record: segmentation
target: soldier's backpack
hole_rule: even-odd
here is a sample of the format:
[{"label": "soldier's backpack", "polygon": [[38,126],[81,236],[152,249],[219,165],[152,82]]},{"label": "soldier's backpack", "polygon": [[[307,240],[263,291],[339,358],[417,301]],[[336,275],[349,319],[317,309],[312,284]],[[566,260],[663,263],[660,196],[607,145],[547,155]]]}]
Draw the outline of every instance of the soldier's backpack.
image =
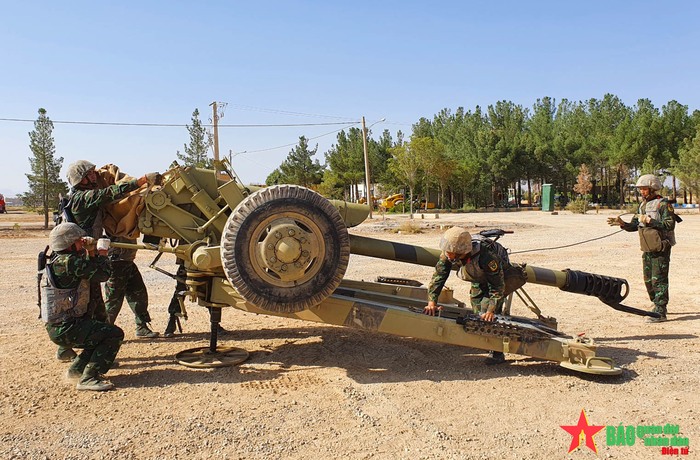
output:
[{"label": "soldier's backpack", "polygon": [[480,250],[482,246],[488,246],[501,260],[504,272],[505,290],[505,295],[508,295],[521,287],[526,283],[527,279],[525,271],[525,264],[512,264],[509,259],[509,254],[507,249],[495,240],[507,233],[502,230],[495,229],[483,231],[478,234],[472,236],[472,245],[478,245]]},{"label": "soldier's backpack", "polygon": [[505,266],[509,265],[510,263],[508,251],[505,247],[493,239],[481,234],[472,235],[472,245],[487,246],[501,259],[501,263]]}]

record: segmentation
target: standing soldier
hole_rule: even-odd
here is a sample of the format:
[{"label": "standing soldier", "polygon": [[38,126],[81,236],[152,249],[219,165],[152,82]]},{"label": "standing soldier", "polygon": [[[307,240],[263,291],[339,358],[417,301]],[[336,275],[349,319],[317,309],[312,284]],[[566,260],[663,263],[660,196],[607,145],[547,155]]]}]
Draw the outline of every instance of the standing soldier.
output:
[{"label": "standing soldier", "polygon": [[668,280],[670,261],[671,247],[676,244],[674,230],[677,219],[673,207],[666,198],[662,198],[658,193],[661,188],[661,182],[653,173],[640,176],[635,186],[640,190],[643,200],[639,207],[638,212],[629,223],[624,222],[619,216],[608,218],[608,225],[617,226],[628,232],[638,231],[642,253],[644,283],[650,299],[653,303],[653,311],[660,314],[660,318],[648,317],[646,321],[652,323],[667,321],[667,306],[669,298],[669,285]]},{"label": "standing soldier", "polygon": [[49,234],[49,245],[54,254],[45,269],[41,287],[41,315],[50,339],[56,344],[66,349],[83,348],[82,352],[73,359],[65,377],[70,381],[77,381],[76,389],[81,390],[103,391],[113,388],[113,384],[102,376],[112,367],[124,336],[123,331],[116,326],[92,319],[89,314],[90,284],[106,281],[112,271],[107,255],[109,241],[105,239],[99,240],[97,246],[76,223],[60,223]]},{"label": "standing soldier", "polygon": [[[433,316],[437,310],[443,309],[437,303],[439,295],[453,267],[457,267],[458,276],[465,281],[472,281],[470,296],[471,303],[474,313],[480,313],[481,319],[491,322],[495,320],[495,314],[501,314],[505,298],[504,262],[494,247],[488,244],[482,244],[478,238],[473,241],[470,234],[466,229],[459,227],[452,227],[444,233],[440,241],[439,247],[443,251],[436,265],[434,274],[428,288],[428,304],[424,309],[424,313]],[[503,352],[491,351],[485,364],[500,364],[506,360]]]},{"label": "standing soldier", "polygon": [[[151,330],[148,325],[151,321],[150,315],[148,311],[148,293],[141,274],[134,260],[137,250],[133,249],[118,248],[110,247],[109,256],[112,266],[112,274],[105,284],[105,304],[109,323],[114,324],[122,306],[125,297],[135,317],[136,329],[135,336],[142,338],[157,338],[160,334]],[[136,240],[121,237],[113,239],[117,242],[136,244]]]},{"label": "standing soldier", "polygon": [[[153,185],[160,181],[160,173],[149,173],[140,178],[103,188],[99,188],[94,164],[85,160],[80,160],[68,165],[66,176],[71,187],[66,213],[70,221],[75,223],[93,238],[100,238],[103,232],[102,225],[102,207],[147,183]],[[108,320],[99,281],[90,284],[91,293],[90,298],[89,314],[92,318],[104,322]],[[56,355],[59,360],[66,361],[73,359],[75,352],[71,349],[59,348]]]}]

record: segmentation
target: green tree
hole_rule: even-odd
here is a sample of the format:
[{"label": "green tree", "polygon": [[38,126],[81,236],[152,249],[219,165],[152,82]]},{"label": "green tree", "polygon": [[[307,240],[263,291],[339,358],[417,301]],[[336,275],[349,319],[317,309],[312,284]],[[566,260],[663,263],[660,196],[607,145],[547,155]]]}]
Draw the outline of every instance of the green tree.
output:
[{"label": "green tree", "polygon": [[319,185],[317,191],[326,197],[333,199],[344,199],[345,190],[342,181],[340,180],[335,172],[325,168],[322,181]]},{"label": "green tree", "polygon": [[631,122],[632,110],[623,103],[618,97],[611,94],[605,94],[602,100],[592,99],[588,100],[588,118],[586,135],[584,139],[583,148],[577,157],[574,166],[579,166],[583,163],[589,165],[593,183],[598,182],[605,174],[606,167],[613,165],[618,167],[624,162],[622,159],[628,156],[628,152],[631,141],[628,134],[632,126]]},{"label": "green tree", "polygon": [[[528,115],[528,110],[509,101],[498,101],[494,106],[488,106],[488,117],[491,127],[488,138],[487,171],[491,178],[494,196],[493,202],[499,202],[497,195],[504,199],[508,196],[508,185],[519,183],[523,173],[521,164],[526,161],[525,126]],[[519,195],[517,198],[515,202],[519,202]]]},{"label": "green tree", "polygon": [[546,169],[549,173],[550,177],[543,177],[543,183],[552,183],[556,189],[563,190],[568,189],[570,171],[575,169],[576,158],[580,156],[580,152],[584,149],[585,140],[589,130],[588,116],[583,102],[572,102],[564,98],[558,105],[554,121],[554,134],[553,147],[554,155],[550,164],[546,165]]},{"label": "green tree", "polygon": [[391,148],[390,151],[392,158],[389,163],[389,167],[399,179],[409,187],[409,193],[410,213],[413,214],[413,199],[414,191],[421,178],[421,162],[412,146],[413,138],[409,143],[405,143]]},{"label": "green tree", "polygon": [[532,202],[532,179],[539,179],[540,184],[551,180],[555,175],[555,164],[557,163],[554,145],[555,133],[555,119],[556,109],[555,102],[549,96],[537,100],[533,108],[532,116],[527,120],[525,141],[528,157],[522,165],[528,189],[527,197],[530,203]]},{"label": "green tree", "polygon": [[429,199],[429,191],[430,181],[437,179],[436,174],[437,167],[443,160],[445,148],[439,141],[429,137],[412,137],[410,144],[411,152],[418,160],[420,167],[424,173],[425,185],[426,210]]},{"label": "green tree", "polygon": [[[639,99],[636,105],[629,110],[629,116],[624,117],[616,130],[613,140],[614,145],[608,157],[608,170],[603,182],[611,192],[618,195],[619,206],[623,206],[625,200],[627,185],[631,179],[630,175],[632,170],[638,170],[647,158],[657,158],[660,150],[661,136],[660,112],[648,99]],[[608,202],[612,202],[613,196],[608,195]]]},{"label": "green tree", "polygon": [[318,150],[318,146],[312,150],[309,150],[308,141],[304,135],[299,138],[299,144],[291,150],[286,159],[279,167],[279,175],[278,179],[280,183],[284,183],[301,185],[305,187],[310,187],[318,184],[322,181],[324,167],[316,160],[311,160]]},{"label": "green tree", "polygon": [[47,115],[45,109],[41,108],[38,111],[39,115],[34,124],[34,130],[29,132],[30,142],[30,149],[33,156],[29,158],[31,173],[25,174],[28,180],[29,192],[20,195],[25,205],[30,207],[41,208],[44,216],[44,228],[48,229],[49,219],[49,211],[54,211],[59,200],[59,195],[64,195],[68,193],[67,183],[60,179],[60,172],[63,161],[62,157],[55,158],[55,147],[53,135],[53,124]]},{"label": "green tree", "polygon": [[[683,185],[684,191],[684,203],[692,202],[694,193],[696,198],[700,192],[700,122],[698,122],[695,136],[691,139],[687,139],[679,150],[678,159],[672,159],[671,170],[675,177],[679,178]],[[690,192],[690,201],[685,196],[685,192]]]},{"label": "green tree", "polygon": [[[672,100],[662,107],[661,124],[662,122],[662,150],[663,157],[658,162],[664,169],[668,168],[673,162],[678,160],[679,156],[679,150],[684,147],[685,141],[693,136],[694,127],[691,122],[691,118],[688,113],[688,107]],[[672,198],[676,199],[676,179],[674,175],[672,179]]]},{"label": "green tree", "polygon": [[433,173],[439,186],[440,194],[440,200],[438,206],[440,208],[447,208],[445,201],[445,195],[450,181],[455,175],[458,165],[457,161],[450,157],[444,149],[440,153],[438,160],[434,166]]},{"label": "green tree", "polygon": [[[371,180],[373,184],[384,181],[387,176],[387,172],[388,162],[391,157],[389,150],[392,147],[393,143],[391,135],[389,131],[385,129],[377,142],[371,138],[371,130],[368,131],[368,153],[370,165]],[[377,190],[373,190],[373,195],[377,195]]]},{"label": "green tree", "polygon": [[265,183],[268,187],[269,186],[286,183],[282,180],[282,174],[279,168],[277,168],[271,173],[267,176]]},{"label": "green tree", "polygon": [[349,201],[352,188],[354,197],[359,197],[358,184],[363,183],[365,179],[364,166],[364,147],[362,137],[362,130],[358,128],[350,128],[347,134],[344,130],[338,133],[337,138],[337,143],[332,146],[325,154],[327,167],[334,173],[334,178],[341,183],[344,189],[344,198]]},{"label": "green tree", "polygon": [[190,136],[190,140],[189,145],[184,143],[184,155],[177,151],[177,158],[181,160],[185,165],[208,169],[213,169],[213,159],[208,156],[208,150],[213,144],[213,139],[211,134],[203,127],[199,118],[199,112],[196,108],[191,117],[192,125],[186,126]]}]

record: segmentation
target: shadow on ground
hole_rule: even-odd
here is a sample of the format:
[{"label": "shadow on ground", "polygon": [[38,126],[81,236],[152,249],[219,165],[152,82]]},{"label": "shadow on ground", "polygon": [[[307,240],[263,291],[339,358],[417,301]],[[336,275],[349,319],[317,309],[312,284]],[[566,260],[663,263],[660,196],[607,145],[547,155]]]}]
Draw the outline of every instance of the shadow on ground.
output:
[{"label": "shadow on ground", "polygon": [[[209,369],[194,369],[176,363],[174,355],[132,356],[122,353],[118,356],[120,367],[110,377],[121,387],[165,386],[184,382],[190,384],[214,382],[272,386],[294,386],[296,381],[312,378],[306,370],[320,368],[343,368],[349,377],[361,384],[376,383],[422,381],[481,381],[495,378],[527,376],[556,377],[562,374],[590,378],[586,375],[566,370],[554,362],[508,354],[508,363],[489,367],[484,362],[487,351],[336,327],[321,327],[285,328],[228,331],[219,337],[219,347],[234,346],[248,350],[250,355],[247,361],[237,366]],[[182,350],[209,346],[209,333],[186,333],[167,340],[182,343]],[[623,354],[631,358],[636,355],[637,351],[606,347],[604,356]],[[623,383],[634,378],[634,374],[628,373],[604,383]],[[603,381],[604,377],[597,376],[593,381]],[[121,375],[125,370],[129,375]]]}]

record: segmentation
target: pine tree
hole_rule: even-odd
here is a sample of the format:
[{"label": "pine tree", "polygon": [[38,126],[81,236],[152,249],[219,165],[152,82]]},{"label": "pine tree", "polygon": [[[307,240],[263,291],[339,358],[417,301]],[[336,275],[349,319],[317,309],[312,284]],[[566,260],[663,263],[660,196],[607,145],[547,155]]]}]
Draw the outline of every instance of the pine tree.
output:
[{"label": "pine tree", "polygon": [[44,215],[44,228],[48,229],[49,217],[49,211],[55,210],[61,194],[65,195],[68,191],[67,183],[60,179],[60,172],[63,161],[62,157],[54,158],[55,150],[54,139],[52,135],[53,124],[47,115],[45,109],[41,108],[38,110],[39,116],[35,122],[33,131],[29,132],[30,146],[33,156],[29,158],[31,174],[25,174],[28,180],[29,189],[27,193],[20,195],[25,206],[37,208],[41,208]]},{"label": "pine tree", "polygon": [[184,145],[184,155],[177,151],[177,158],[184,162],[184,165],[209,169],[213,169],[213,159],[208,156],[208,149],[212,146],[213,142],[212,135],[203,127],[199,118],[199,112],[196,108],[192,115],[192,125],[187,127],[190,137],[190,143]]},{"label": "pine tree", "polygon": [[299,144],[291,150],[286,159],[279,167],[279,176],[272,178],[277,180],[281,183],[295,184],[310,187],[318,184],[322,181],[324,167],[316,160],[312,160],[312,156],[316,154],[318,146],[312,150],[309,150],[308,140],[303,135],[299,139]]}]

